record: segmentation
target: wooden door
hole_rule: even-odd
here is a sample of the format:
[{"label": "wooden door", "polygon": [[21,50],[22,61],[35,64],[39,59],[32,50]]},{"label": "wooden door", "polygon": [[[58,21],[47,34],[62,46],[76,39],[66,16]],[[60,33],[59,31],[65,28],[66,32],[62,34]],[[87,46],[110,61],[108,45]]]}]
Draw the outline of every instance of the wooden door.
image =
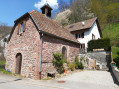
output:
[{"label": "wooden door", "polygon": [[18,53],[16,56],[16,74],[20,74],[21,72],[22,61],[22,57],[21,53]]}]

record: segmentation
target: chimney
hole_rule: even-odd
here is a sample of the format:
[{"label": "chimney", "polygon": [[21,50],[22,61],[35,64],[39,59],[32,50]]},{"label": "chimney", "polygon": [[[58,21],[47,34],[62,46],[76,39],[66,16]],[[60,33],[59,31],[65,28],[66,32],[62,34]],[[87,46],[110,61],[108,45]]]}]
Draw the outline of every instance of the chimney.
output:
[{"label": "chimney", "polygon": [[44,6],[42,7],[41,8],[42,14],[44,14],[48,17],[51,17],[52,15],[51,11],[53,10],[47,2],[46,2]]},{"label": "chimney", "polygon": [[82,23],[83,27],[85,24],[84,20]]}]

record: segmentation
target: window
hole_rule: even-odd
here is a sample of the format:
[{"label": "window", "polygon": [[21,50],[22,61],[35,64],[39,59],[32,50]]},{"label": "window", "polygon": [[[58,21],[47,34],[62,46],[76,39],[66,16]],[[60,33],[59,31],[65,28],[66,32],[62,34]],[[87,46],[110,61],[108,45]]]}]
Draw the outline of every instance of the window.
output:
[{"label": "window", "polygon": [[81,36],[82,36],[83,39],[84,37],[84,31]]},{"label": "window", "polygon": [[25,29],[26,21],[22,21],[24,22],[19,23],[18,28],[18,32],[16,33],[21,35],[24,31],[25,33]]},{"label": "window", "polygon": [[75,34],[76,39],[79,38],[84,38],[84,32],[80,34]]},{"label": "window", "polygon": [[80,44],[80,47],[81,49],[85,49],[85,44]]},{"label": "window", "polygon": [[72,25],[68,28],[73,28],[75,26],[73,25]]},{"label": "window", "polygon": [[92,40],[96,39],[95,38],[95,36],[96,35],[92,34]]},{"label": "window", "polygon": [[62,50],[62,55],[65,60],[67,60],[67,52],[66,47],[63,47]]},{"label": "window", "polygon": [[82,44],[80,44],[80,48],[82,49]]},{"label": "window", "polygon": [[81,38],[81,34],[79,34],[79,38]]},{"label": "window", "polygon": [[78,38],[78,34],[75,34],[76,40]]},{"label": "window", "polygon": [[23,27],[23,22],[19,25],[21,25],[21,31],[22,33],[24,28]]}]

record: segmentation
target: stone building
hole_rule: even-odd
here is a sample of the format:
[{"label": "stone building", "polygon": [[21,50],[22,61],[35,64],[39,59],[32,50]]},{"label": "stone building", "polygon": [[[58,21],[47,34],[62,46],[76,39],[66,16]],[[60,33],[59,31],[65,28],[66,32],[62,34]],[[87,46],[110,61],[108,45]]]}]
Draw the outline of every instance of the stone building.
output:
[{"label": "stone building", "polygon": [[46,77],[48,72],[56,71],[56,70],[53,65],[52,61],[53,57],[53,53],[59,52],[64,54],[67,61],[72,62],[75,60],[75,55],[76,57],[79,53],[79,43],[71,33],[56,22],[48,18],[52,17],[51,16],[51,12],[52,8],[47,4],[46,4],[41,8],[42,10],[42,14],[39,12],[35,10],[32,11],[25,14],[15,21],[15,24],[11,33],[10,36],[8,44],[7,56],[6,65],[6,69],[12,72],[13,73],[20,74],[25,77],[29,77],[35,79],[40,79]]}]

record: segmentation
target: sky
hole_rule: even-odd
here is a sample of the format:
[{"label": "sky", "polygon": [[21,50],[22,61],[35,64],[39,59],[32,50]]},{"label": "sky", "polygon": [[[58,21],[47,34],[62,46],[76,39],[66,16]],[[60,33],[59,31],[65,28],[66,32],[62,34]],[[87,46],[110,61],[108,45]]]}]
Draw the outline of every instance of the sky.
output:
[{"label": "sky", "polygon": [[[24,14],[33,10],[36,10],[40,12],[40,7],[42,7],[46,2],[47,1],[52,8],[54,9],[53,12],[55,14],[57,12],[59,4],[59,0],[2,0],[0,2],[0,23],[4,23],[8,25],[8,26],[12,26],[14,25],[14,21],[20,17]],[[67,2],[70,0],[63,0]]]}]

